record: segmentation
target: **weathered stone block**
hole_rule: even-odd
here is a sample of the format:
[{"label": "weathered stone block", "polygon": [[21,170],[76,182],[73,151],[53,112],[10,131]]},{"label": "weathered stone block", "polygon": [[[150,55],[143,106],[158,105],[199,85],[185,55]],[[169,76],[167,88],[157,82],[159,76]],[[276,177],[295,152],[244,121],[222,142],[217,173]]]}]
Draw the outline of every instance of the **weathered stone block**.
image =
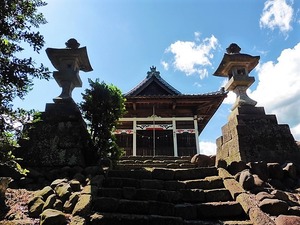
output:
[{"label": "weathered stone block", "polygon": [[67,223],[66,217],[65,214],[60,211],[52,209],[46,209],[40,216],[41,221],[40,222],[41,225],[52,225],[54,224],[59,225],[63,225]]},{"label": "weathered stone block", "polygon": [[182,189],[186,188],[185,187],[185,183],[181,181],[176,181],[172,180],[174,181],[165,181],[164,184],[164,188],[165,190],[174,191]]},{"label": "weathered stone block", "polygon": [[145,180],[141,180],[140,186],[141,188],[150,189],[156,189],[160,190],[164,188],[164,181],[160,180],[155,180],[143,179]]},{"label": "weathered stone block", "polygon": [[288,176],[293,179],[297,179],[297,169],[295,165],[296,164],[291,163],[287,163],[283,165],[283,172]]},{"label": "weathered stone block", "polygon": [[118,208],[119,200],[114,198],[106,197],[99,197],[93,200],[93,210],[101,212],[115,212],[117,209]]},{"label": "weathered stone block", "polygon": [[191,205],[193,204],[184,203],[186,204],[179,204],[175,205],[175,215],[184,219],[188,220],[192,220],[197,218],[197,209],[196,205]]},{"label": "weathered stone block", "polygon": [[55,191],[58,196],[63,202],[67,200],[71,194],[72,190],[70,185],[67,183],[62,183],[58,184],[55,188]]},{"label": "weathered stone block", "polygon": [[63,208],[64,212],[69,213],[71,213],[73,210],[78,201],[79,197],[79,193],[72,193],[68,200],[64,203]]},{"label": "weathered stone block", "polygon": [[268,215],[261,211],[261,209],[257,207],[253,208],[250,208],[249,212],[248,214],[250,219],[253,223],[253,225],[275,225],[275,223]]},{"label": "weathered stone block", "polygon": [[136,193],[136,188],[132,187],[125,187],[123,188],[122,189],[122,194],[123,198],[128,199],[135,199]]},{"label": "weathered stone block", "polygon": [[179,201],[181,197],[180,193],[176,191],[168,191],[162,190],[160,191],[159,191],[157,200],[159,201],[166,202],[170,202],[174,203],[179,202]]},{"label": "weathered stone block", "polygon": [[298,216],[285,215],[281,215],[279,216],[275,219],[275,221],[276,225],[295,225],[300,224],[300,217]]},{"label": "weathered stone block", "polygon": [[242,171],[239,177],[239,182],[243,188],[243,189],[248,190],[250,190],[254,188],[254,179],[253,175],[248,171],[250,170],[245,170],[243,171]]},{"label": "weathered stone block", "polygon": [[148,210],[149,210],[149,206],[147,201],[143,201],[127,200],[121,199],[120,201],[119,199],[118,212],[122,213],[131,214],[147,214]]},{"label": "weathered stone block", "polygon": [[70,225],[86,225],[86,221],[85,218],[79,216],[76,216],[72,217],[72,218],[70,222]]},{"label": "weathered stone block", "polygon": [[232,162],[228,165],[227,170],[233,175],[234,175],[248,168],[248,167],[245,162],[241,161],[234,161]]},{"label": "weathered stone block", "polygon": [[218,168],[218,175],[223,179],[233,178],[233,177],[226,169],[222,168]]},{"label": "weathered stone block", "polygon": [[45,202],[43,200],[41,196],[36,196],[29,200],[28,206],[28,210],[29,216],[34,218],[38,218],[42,212],[43,207]]},{"label": "weathered stone block", "polygon": [[245,192],[245,191],[239,183],[234,179],[226,179],[222,182],[224,182],[224,185],[227,190],[229,190],[233,199],[237,199],[235,198],[240,194]]},{"label": "weathered stone block", "polygon": [[165,169],[161,169],[155,168],[152,172],[152,177],[153,179],[166,180],[173,180],[175,172],[173,171],[175,170]]},{"label": "weathered stone block", "polygon": [[56,199],[56,194],[53,194],[49,196],[48,197],[45,202],[43,206],[43,211],[50,208],[53,208],[54,202],[55,204],[57,197]]},{"label": "weathered stone block", "polygon": [[235,202],[212,202],[210,203],[205,203],[197,204],[197,210],[198,218],[211,218],[230,217],[241,216],[245,214],[242,208],[239,203]]},{"label": "weathered stone block", "polygon": [[[98,196],[105,197],[121,198],[123,194],[122,192],[125,192],[120,188],[99,188],[98,191]],[[125,190],[129,189],[129,187],[124,188]],[[135,188],[131,188],[134,189],[135,191]]]},{"label": "weathered stone block", "polygon": [[274,198],[276,197],[272,194],[270,194],[264,191],[257,193],[255,198],[256,198],[257,201],[261,201],[267,198],[270,199]]},{"label": "weathered stone block", "polygon": [[262,210],[263,211],[273,216],[277,216],[281,214],[286,214],[288,210],[288,204],[284,201],[276,199],[267,199],[267,198],[263,200],[259,203],[259,206]]},{"label": "weathered stone block", "polygon": [[237,196],[236,201],[239,202],[243,209],[246,213],[249,213],[250,209],[253,208],[257,207],[256,205],[255,196],[250,194],[244,193],[242,193]]},{"label": "weathered stone block", "polygon": [[56,199],[55,203],[53,205],[53,209],[60,211],[63,211],[63,204],[61,200],[60,199]]},{"label": "weathered stone block", "polygon": [[278,163],[268,163],[267,165],[269,177],[273,179],[277,179],[279,180],[283,179],[284,175],[281,165]]},{"label": "weathered stone block", "polygon": [[43,189],[39,190],[34,193],[35,196],[39,196],[43,198],[42,199],[46,200],[48,197],[49,196],[53,194],[54,194],[54,190],[49,186],[44,187]]},{"label": "weathered stone block", "polygon": [[175,209],[174,204],[165,202],[151,201],[149,201],[148,204],[148,214],[153,215],[170,216],[174,216]]},{"label": "weathered stone block", "polygon": [[[208,202],[221,202],[231,201],[233,200],[230,193],[227,189],[224,188],[222,189],[204,190],[205,197],[205,201]],[[197,201],[200,202],[202,201]]]},{"label": "weathered stone block", "polygon": [[[182,225],[183,223],[183,219],[179,217],[163,216],[156,215],[152,215],[150,216],[149,217],[149,225],[153,224],[158,225]],[[143,225],[147,225],[147,223],[143,222],[145,223],[136,223],[136,225],[143,224]]]},{"label": "weathered stone block", "polygon": [[73,215],[76,216],[85,216],[89,214],[91,210],[92,203],[92,199],[91,195],[87,194],[83,194],[79,197],[78,201],[75,206],[72,212]]},{"label": "weathered stone block", "polygon": [[135,193],[135,196],[134,196],[136,200],[157,200],[158,198],[158,197],[160,190],[156,189],[152,189],[140,188],[142,189],[137,189]]},{"label": "weathered stone block", "polygon": [[200,179],[204,178],[208,176],[214,176],[218,174],[217,168],[213,167],[205,167],[207,168],[201,167],[202,168],[188,169],[181,169],[175,170],[174,180],[185,180]]},{"label": "weathered stone block", "polygon": [[203,190],[201,189],[182,189],[184,190],[180,190],[181,196],[182,201],[185,202],[204,202],[205,200],[205,194]]}]

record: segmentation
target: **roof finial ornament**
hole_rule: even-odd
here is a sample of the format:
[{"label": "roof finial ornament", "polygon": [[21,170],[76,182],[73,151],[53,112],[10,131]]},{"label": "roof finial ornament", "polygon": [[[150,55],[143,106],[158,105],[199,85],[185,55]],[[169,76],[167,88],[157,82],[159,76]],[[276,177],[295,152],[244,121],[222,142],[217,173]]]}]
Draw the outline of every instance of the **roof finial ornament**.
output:
[{"label": "roof finial ornament", "polygon": [[227,49],[226,47],[226,50],[228,54],[239,54],[241,50],[241,49],[236,43],[232,43],[232,45],[231,43]]},{"label": "roof finial ornament", "polygon": [[154,66],[150,67],[151,72],[156,72],[156,68],[157,67]]},{"label": "roof finial ornament", "polygon": [[67,48],[74,49],[78,49],[80,45],[80,42],[79,44],[75,38],[72,38],[68,40],[65,44]]},{"label": "roof finial ornament", "polygon": [[160,77],[160,72],[158,71],[156,71],[156,67],[155,66],[151,66],[150,69],[151,70],[147,72],[147,78],[149,78],[151,76],[156,76]]}]

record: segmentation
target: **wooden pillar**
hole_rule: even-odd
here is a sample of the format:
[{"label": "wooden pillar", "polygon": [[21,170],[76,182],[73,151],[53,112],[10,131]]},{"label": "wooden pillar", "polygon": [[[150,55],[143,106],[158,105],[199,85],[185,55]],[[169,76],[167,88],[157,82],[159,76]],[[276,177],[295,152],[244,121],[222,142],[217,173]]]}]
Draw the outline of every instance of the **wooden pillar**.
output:
[{"label": "wooden pillar", "polygon": [[173,130],[173,140],[174,152],[174,156],[176,156],[177,158],[178,154],[177,141],[176,126],[176,121],[174,116],[172,120]]},{"label": "wooden pillar", "polygon": [[136,156],[137,154],[137,150],[136,139],[137,135],[136,131],[137,133],[136,126],[137,128],[137,123],[136,118],[133,118],[133,153],[132,151],[133,156]]},{"label": "wooden pillar", "polygon": [[197,154],[200,154],[199,138],[198,125],[197,116],[194,116],[194,122],[195,136],[196,146]]}]

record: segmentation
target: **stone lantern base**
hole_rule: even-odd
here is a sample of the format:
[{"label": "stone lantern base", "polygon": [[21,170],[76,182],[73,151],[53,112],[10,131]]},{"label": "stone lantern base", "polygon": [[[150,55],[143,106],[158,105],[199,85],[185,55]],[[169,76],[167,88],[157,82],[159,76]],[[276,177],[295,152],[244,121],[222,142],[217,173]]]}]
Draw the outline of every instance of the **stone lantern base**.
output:
[{"label": "stone lantern base", "polygon": [[28,137],[20,140],[20,145],[21,147],[17,155],[23,158],[21,165],[33,167],[52,167],[75,166],[84,166],[87,164],[94,164],[91,160],[92,156],[90,138],[84,120],[83,120],[79,110],[74,102],[59,104],[55,103],[47,104],[45,112],[42,113],[42,120],[37,122],[32,123],[25,125],[23,133]]},{"label": "stone lantern base", "polygon": [[222,128],[222,136],[217,139],[217,153],[216,160],[217,164],[221,160],[225,161],[229,164],[234,161],[254,162],[257,161],[276,162],[295,161],[299,162],[300,156],[300,151],[291,133],[288,125],[279,125],[275,115],[266,115],[263,107],[245,106],[241,106],[234,109],[230,115],[227,123]]}]

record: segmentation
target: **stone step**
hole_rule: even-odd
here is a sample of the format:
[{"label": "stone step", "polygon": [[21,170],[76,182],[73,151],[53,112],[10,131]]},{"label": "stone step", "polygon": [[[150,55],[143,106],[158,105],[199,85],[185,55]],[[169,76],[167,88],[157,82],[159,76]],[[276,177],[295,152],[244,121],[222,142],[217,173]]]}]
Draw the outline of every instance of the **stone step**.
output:
[{"label": "stone step", "polygon": [[186,168],[195,168],[195,165],[188,163],[135,163],[127,164],[120,163],[113,167],[116,169],[123,170],[133,170],[147,168],[162,168],[160,167],[169,168],[173,168],[177,169]]},{"label": "stone step", "polygon": [[143,179],[152,179],[152,172],[149,170],[132,170],[134,171],[128,170],[111,170],[107,171],[107,177],[115,177],[126,178]]},{"label": "stone step", "polygon": [[223,188],[224,189],[201,190],[203,189],[181,189],[176,191],[171,191],[152,189],[144,189],[146,188],[137,189],[133,187],[129,187],[125,188],[99,188],[97,196],[100,197],[109,197],[118,199],[139,200],[148,200],[173,202],[192,203],[215,202],[222,201],[224,202],[233,200],[229,191]]},{"label": "stone step", "polygon": [[174,216],[189,220],[206,219],[210,219],[231,218],[229,219],[247,218],[240,204],[234,201],[220,202],[196,203],[198,204],[186,203],[179,203],[173,204],[173,199],[169,202],[162,198],[160,201],[138,200],[119,199],[107,197],[99,197],[93,200],[93,211],[101,213],[116,213],[146,215]]},{"label": "stone step", "polygon": [[204,190],[205,196],[205,201],[208,202],[222,202],[231,201],[233,200],[231,195],[229,191],[228,190],[224,188],[222,188],[218,189]]},{"label": "stone step", "polygon": [[124,159],[122,160],[118,160],[117,164],[135,164],[133,163],[140,164],[161,164],[176,163],[178,164],[187,163],[191,164],[190,160],[182,159],[166,159],[162,160],[152,159],[142,160],[128,159]]},{"label": "stone step", "polygon": [[213,202],[203,203],[197,204],[197,214],[199,218],[208,218],[212,219],[223,218],[239,218],[239,217],[243,218],[247,218],[247,216],[238,202],[234,201],[230,201],[226,202]]},{"label": "stone step", "polygon": [[252,225],[251,221],[247,220],[242,220],[244,221],[238,220],[223,221],[217,220],[184,220],[179,217],[162,216],[152,215],[139,215],[131,214],[109,213],[95,213],[90,216],[91,225],[113,225],[111,224],[118,225],[142,225],[140,224],[147,225]]},{"label": "stone step", "polygon": [[183,181],[184,184],[186,189],[215,189],[224,188],[223,179],[218,176],[210,176],[203,179],[199,179],[187,180]]},{"label": "stone step", "polygon": [[216,167],[205,167],[201,168],[190,168],[182,169],[160,168],[156,168],[145,170],[147,169],[141,170],[111,170],[107,172],[107,177],[120,177],[124,178],[147,179],[151,179],[151,178],[163,180],[185,180],[202,179],[209,176],[216,176],[218,175],[218,171]]},{"label": "stone step", "polygon": [[146,200],[152,201],[171,202],[175,203],[181,201],[183,201],[183,199],[180,192],[151,189],[144,189],[146,188],[138,189],[132,188],[128,187],[130,188],[103,188],[99,189],[98,193],[98,197],[109,197],[119,199],[133,200],[144,201],[148,201]]},{"label": "stone step", "polygon": [[221,221],[221,224],[224,225],[253,225],[253,223],[249,220],[245,219],[247,220],[237,220],[225,221]]},{"label": "stone step", "polygon": [[227,221],[221,220],[216,221],[214,220],[184,220],[183,225],[253,225],[253,223],[249,220],[231,220]]},{"label": "stone step", "polygon": [[90,225],[142,225],[183,225],[184,221],[181,219],[183,218],[166,216],[148,215],[138,215],[132,214],[110,213],[95,213],[90,216]]},{"label": "stone step", "polygon": [[173,156],[123,156],[119,159],[122,160],[138,160],[142,161],[149,160],[186,160],[190,161],[192,157],[190,156],[177,156],[179,157]]},{"label": "stone step", "polygon": [[[121,188],[125,187],[144,188],[149,189],[168,190],[191,189],[215,189],[224,188],[223,179],[217,176],[210,176],[203,179],[183,180],[185,181],[175,180],[171,180],[153,179],[155,178],[149,179],[138,179],[122,177],[107,177],[103,182],[103,187],[108,188]],[[161,178],[164,174],[157,174],[157,178]]]},{"label": "stone step", "polygon": [[125,156],[118,160],[117,164],[114,169],[130,170],[134,169],[151,168],[178,168],[176,169],[183,168],[195,168],[195,165],[191,163],[191,157],[189,156],[176,157],[172,156]]}]

